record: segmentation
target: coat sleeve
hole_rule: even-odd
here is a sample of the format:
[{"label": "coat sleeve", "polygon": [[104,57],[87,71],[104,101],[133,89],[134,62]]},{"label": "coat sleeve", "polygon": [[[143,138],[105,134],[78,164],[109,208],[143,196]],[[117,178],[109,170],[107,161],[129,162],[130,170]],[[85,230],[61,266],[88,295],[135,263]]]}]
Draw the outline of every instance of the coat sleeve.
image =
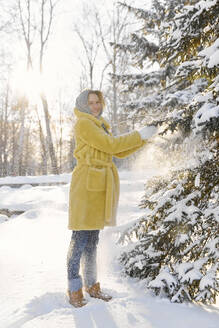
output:
[{"label": "coat sleeve", "polygon": [[139,146],[133,148],[129,150],[117,153],[113,155],[114,157],[121,158],[125,158],[129,156],[138,150],[146,144],[147,144],[147,141],[146,140],[142,140],[142,144]]},{"label": "coat sleeve", "polygon": [[142,145],[142,139],[138,131],[136,131],[116,137],[114,137],[111,135],[107,135],[102,128],[98,127],[95,123],[88,119],[79,119],[75,125],[75,134],[77,138],[81,138],[85,143],[99,150],[112,155],[133,149],[133,148],[138,147]]}]

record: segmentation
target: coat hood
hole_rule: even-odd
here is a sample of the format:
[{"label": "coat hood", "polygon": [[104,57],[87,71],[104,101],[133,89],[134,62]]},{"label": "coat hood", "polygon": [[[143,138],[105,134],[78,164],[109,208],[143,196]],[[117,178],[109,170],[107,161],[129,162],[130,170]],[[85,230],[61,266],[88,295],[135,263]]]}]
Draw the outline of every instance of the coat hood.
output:
[{"label": "coat hood", "polygon": [[[91,111],[88,105],[88,96],[91,91],[94,91],[90,89],[86,89],[82,91],[76,99],[75,106],[79,111],[86,113],[91,114]],[[103,109],[102,109],[98,116],[99,118],[102,114]]]}]

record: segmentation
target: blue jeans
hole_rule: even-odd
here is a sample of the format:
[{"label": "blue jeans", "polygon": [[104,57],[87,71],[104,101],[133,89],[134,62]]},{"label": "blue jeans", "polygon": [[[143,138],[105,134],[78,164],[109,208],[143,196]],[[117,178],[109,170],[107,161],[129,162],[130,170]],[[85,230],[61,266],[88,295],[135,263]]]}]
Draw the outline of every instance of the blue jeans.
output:
[{"label": "blue jeans", "polygon": [[85,286],[89,287],[96,283],[97,276],[96,261],[96,254],[97,246],[99,239],[99,234],[100,230],[81,230],[77,231],[73,230],[67,256],[67,266],[68,288],[71,291],[76,291],[82,288],[82,278],[79,274],[80,266],[80,261],[82,265],[82,273]]}]

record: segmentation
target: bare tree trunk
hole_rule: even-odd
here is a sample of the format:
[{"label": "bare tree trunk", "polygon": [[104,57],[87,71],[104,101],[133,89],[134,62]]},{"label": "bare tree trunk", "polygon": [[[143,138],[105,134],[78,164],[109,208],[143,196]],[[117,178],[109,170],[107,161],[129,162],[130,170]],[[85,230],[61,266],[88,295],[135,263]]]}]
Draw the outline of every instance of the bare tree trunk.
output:
[{"label": "bare tree trunk", "polygon": [[57,164],[57,158],[56,158],[53,144],[52,139],[50,127],[50,122],[48,108],[48,104],[46,96],[42,93],[40,94],[41,98],[45,115],[46,128],[47,132],[47,136],[48,148],[50,156],[52,169],[52,173],[57,174],[59,174],[59,172]]},{"label": "bare tree trunk", "polygon": [[15,161],[14,166],[15,164],[15,169],[14,171],[15,175],[21,175],[22,169],[22,160],[23,150],[24,132],[24,128],[25,112],[25,108],[23,105],[21,108],[21,123],[18,140],[17,148],[15,154]]},{"label": "bare tree trunk", "polygon": [[62,171],[62,159],[63,143],[63,124],[62,113],[61,104],[60,107],[60,112],[59,119],[60,131],[59,146],[59,170],[61,174]]},{"label": "bare tree trunk", "polygon": [[42,171],[41,173],[44,175],[47,175],[48,173],[48,162],[47,164],[48,158],[47,153],[48,153],[46,145],[46,142],[44,137],[43,130],[41,124],[40,118],[38,112],[37,106],[34,107],[35,109],[38,120],[39,130],[40,140],[40,144],[42,149],[41,151],[42,163],[41,167]]},{"label": "bare tree trunk", "polygon": [[74,150],[75,146],[75,141],[73,135],[70,139],[69,155],[68,158],[69,166],[69,170],[70,168],[71,172],[76,164],[76,160],[73,155]]},{"label": "bare tree trunk", "polygon": [[[42,75],[43,72],[43,61],[45,49],[51,31],[51,27],[54,16],[54,8],[58,1],[48,0],[39,0],[40,10],[40,24],[38,24],[39,28],[40,42],[39,65],[39,70]],[[33,41],[33,36],[37,30],[32,26],[34,25],[32,21],[34,16],[33,11],[31,5],[31,0],[26,0],[25,5],[21,6],[21,0],[17,0],[18,2],[18,6],[20,19],[20,23],[22,28],[22,33],[26,44],[27,54],[27,71],[34,66],[32,64],[31,48]],[[52,171],[53,173],[58,174],[57,160],[55,154],[50,126],[50,118],[49,114],[48,103],[46,95],[43,90],[40,95],[43,107],[45,118],[46,127],[47,135],[48,148],[51,161]],[[41,137],[42,139],[42,130],[40,130]],[[26,9],[26,16],[24,13],[24,9]]]},{"label": "bare tree trunk", "polygon": [[17,144],[16,139],[17,141],[16,129],[15,122],[12,122],[12,156],[11,171],[11,175],[16,175],[16,170],[17,172],[16,165],[16,154]]},{"label": "bare tree trunk", "polygon": [[[51,30],[52,21],[54,17],[54,13],[53,13],[55,5],[52,0],[49,0],[49,20],[47,25],[46,27],[45,20],[45,6],[47,2],[47,0],[41,0],[41,17],[40,38],[40,65],[39,69],[41,74],[43,73],[43,63],[44,49],[49,37]],[[55,153],[52,137],[50,126],[50,118],[48,106],[48,103],[46,95],[43,90],[40,95],[44,111],[47,135],[48,148],[51,161],[52,171],[55,174],[59,174],[59,171],[57,163],[57,159]]]},{"label": "bare tree trunk", "polygon": [[[119,54],[116,49],[115,44],[120,42],[122,40],[126,27],[130,22],[127,21],[127,13],[125,16],[118,8],[114,7],[112,13],[110,11],[109,15],[111,23],[106,32],[104,32],[104,25],[101,17],[97,11],[96,14],[96,21],[98,25],[99,29],[99,33],[101,38],[101,40],[108,62],[107,66],[111,64],[111,71],[113,76],[123,71],[123,67],[125,67],[125,63],[124,58],[121,59]],[[112,131],[114,135],[118,134],[118,103],[119,105],[118,96],[119,91],[118,84],[116,79],[112,78],[112,97],[111,101],[112,115]],[[113,44],[113,51],[109,46],[107,40],[110,36],[111,42],[109,42]]]},{"label": "bare tree trunk", "polygon": [[[14,172],[16,175],[20,175],[24,174],[23,165],[23,150],[24,146],[23,144],[24,140],[24,136],[25,130],[24,132],[25,120],[25,111],[28,104],[28,100],[26,99],[24,95],[22,95],[18,101],[18,109],[20,110],[21,114],[21,125],[18,140],[18,146],[15,153]],[[32,67],[31,48],[32,44],[31,35],[31,0],[26,0],[27,18],[25,17],[21,3],[21,0],[17,0],[20,19],[20,23],[22,28],[22,32],[26,46],[27,52],[27,71]]]},{"label": "bare tree trunk", "polygon": [[[96,62],[96,60],[100,45],[101,41],[96,26],[92,24],[95,20],[96,19],[95,15],[96,14],[91,12],[87,5],[84,5],[82,15],[82,21],[74,25],[74,30],[78,36],[82,43],[85,53],[88,65],[87,72],[85,71],[88,75],[89,85],[90,83],[89,88],[93,89],[95,84],[93,80],[94,76],[94,69]],[[84,33],[85,30],[84,30],[82,22],[87,24],[86,25],[86,29],[90,24],[89,33],[89,34]],[[81,64],[84,66],[87,66],[85,65]],[[91,21],[90,19],[91,16]]]},{"label": "bare tree trunk", "polygon": [[25,130],[24,141],[23,164],[21,168],[21,175],[28,175],[26,174],[30,175],[29,164],[29,130],[31,129],[27,128]]},{"label": "bare tree trunk", "polygon": [[4,121],[3,120],[3,108],[2,108],[0,120],[0,176],[3,176],[3,163],[2,158],[3,158],[2,154],[3,156],[3,137],[4,139],[3,125]]},{"label": "bare tree trunk", "polygon": [[5,107],[4,124],[4,129],[3,136],[4,134],[3,151],[3,173],[2,171],[3,176],[7,176],[8,174],[8,153],[7,149],[8,139],[8,113],[9,89],[9,85],[7,85],[6,95],[5,100]]},{"label": "bare tree trunk", "polygon": [[47,154],[46,143],[44,137],[44,135],[42,129],[40,119],[39,121],[39,129],[41,145],[42,149],[41,153],[42,159],[42,173],[43,175],[47,175],[48,174],[48,170],[47,165],[48,167],[47,160]]},{"label": "bare tree trunk", "polygon": [[96,59],[98,51],[99,45],[91,44],[88,43],[88,42],[82,34],[78,27],[75,26],[75,31],[78,35],[82,42],[85,52],[88,63],[88,74],[86,71],[86,65],[83,64],[81,60],[82,67],[83,65],[85,71],[88,75],[89,82],[89,86],[86,87],[90,87],[88,88],[93,89],[94,85],[93,79],[93,75],[95,64]]},{"label": "bare tree trunk", "polygon": [[31,8],[30,3],[31,5],[31,0],[26,0],[27,12],[28,12],[27,16],[27,20],[26,24],[23,15],[23,9],[21,5],[21,1],[19,0],[18,1],[18,5],[20,18],[20,22],[22,27],[22,31],[26,45],[27,51],[27,71],[32,68],[33,68],[31,53],[31,48],[32,44],[31,37]]},{"label": "bare tree trunk", "polygon": [[[117,110],[117,84],[115,79],[114,78],[112,82],[113,96],[113,126],[112,131],[114,135],[117,135],[118,133],[118,127]],[[113,59],[112,63],[113,74],[116,74],[116,51],[114,46],[113,55]]]},{"label": "bare tree trunk", "polygon": [[[54,8],[56,4],[51,0],[41,0],[41,17],[40,36],[40,73],[44,72],[43,71],[43,62],[44,50],[45,46],[48,41],[49,36],[51,31],[52,22],[54,17]],[[46,3],[49,3],[49,20],[47,25],[46,27],[45,20],[45,10]]]}]

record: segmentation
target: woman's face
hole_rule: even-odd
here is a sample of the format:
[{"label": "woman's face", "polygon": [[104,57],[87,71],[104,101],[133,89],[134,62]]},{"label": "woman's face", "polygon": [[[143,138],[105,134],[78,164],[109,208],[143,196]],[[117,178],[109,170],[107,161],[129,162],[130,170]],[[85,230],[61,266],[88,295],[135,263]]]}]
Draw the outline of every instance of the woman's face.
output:
[{"label": "woman's face", "polygon": [[92,93],[93,94],[89,94],[88,99],[88,105],[91,111],[91,114],[95,116],[96,118],[102,109],[102,105],[98,96],[97,95]]}]

